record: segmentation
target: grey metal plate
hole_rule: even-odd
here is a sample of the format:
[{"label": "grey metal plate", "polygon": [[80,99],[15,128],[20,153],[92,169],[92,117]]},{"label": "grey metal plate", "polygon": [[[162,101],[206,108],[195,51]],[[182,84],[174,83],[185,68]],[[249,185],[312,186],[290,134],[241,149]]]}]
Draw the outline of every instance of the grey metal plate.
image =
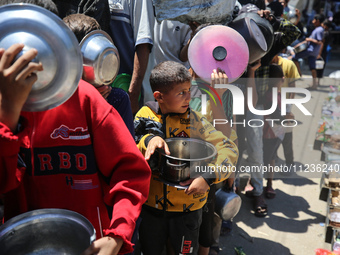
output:
[{"label": "grey metal plate", "polygon": [[60,105],[70,98],[77,88],[80,79],[82,74],[82,57],[78,42],[74,34],[64,23],[60,18],[51,12],[39,6],[28,4],[11,4],[0,7],[0,47],[6,49],[16,43],[25,43],[24,51],[34,48],[38,50],[38,55],[36,59],[43,64],[44,71],[37,73],[38,79],[34,85],[24,106],[22,111],[44,111]]}]

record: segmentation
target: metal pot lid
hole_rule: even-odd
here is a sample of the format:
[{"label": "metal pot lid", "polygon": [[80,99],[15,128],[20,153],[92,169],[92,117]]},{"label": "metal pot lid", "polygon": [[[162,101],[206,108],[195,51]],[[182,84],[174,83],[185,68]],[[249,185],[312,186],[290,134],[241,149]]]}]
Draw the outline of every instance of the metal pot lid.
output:
[{"label": "metal pot lid", "polygon": [[21,43],[25,44],[24,51],[34,48],[38,50],[38,55],[34,61],[41,62],[43,66],[44,70],[37,73],[38,81],[34,84],[22,111],[44,111],[58,106],[68,100],[76,90],[82,74],[82,59],[80,50],[77,39],[73,33],[64,23],[60,18],[51,12],[39,6],[28,4],[11,4],[0,7],[0,48],[7,48],[16,43]]},{"label": "metal pot lid", "polygon": [[188,50],[188,56],[189,62],[194,72],[202,79],[207,82],[211,83],[211,74],[214,69],[220,68],[225,71],[228,77],[229,83],[233,82],[243,74],[248,64],[249,56],[248,46],[244,38],[235,30],[229,27],[221,25],[212,25],[204,28],[197,33],[190,42]]},{"label": "metal pot lid", "polygon": [[107,85],[111,84],[117,75],[119,70],[120,64],[120,60],[118,51],[113,42],[110,36],[105,32],[101,30],[96,30],[91,32],[84,37],[80,43],[80,47],[83,58],[83,78],[88,82],[96,86]]}]

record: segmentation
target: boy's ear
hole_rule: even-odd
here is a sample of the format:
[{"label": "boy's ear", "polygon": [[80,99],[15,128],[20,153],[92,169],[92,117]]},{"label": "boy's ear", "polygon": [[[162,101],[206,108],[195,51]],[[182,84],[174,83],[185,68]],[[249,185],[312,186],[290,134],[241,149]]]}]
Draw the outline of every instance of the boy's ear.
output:
[{"label": "boy's ear", "polygon": [[158,91],[155,91],[153,94],[154,98],[158,101],[163,99],[162,93]]}]

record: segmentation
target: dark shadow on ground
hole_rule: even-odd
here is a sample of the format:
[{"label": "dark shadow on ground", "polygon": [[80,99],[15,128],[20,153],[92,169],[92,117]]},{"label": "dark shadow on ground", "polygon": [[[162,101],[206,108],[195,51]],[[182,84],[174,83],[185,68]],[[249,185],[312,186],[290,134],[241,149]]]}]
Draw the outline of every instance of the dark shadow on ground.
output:
[{"label": "dark shadow on ground", "polygon": [[[236,225],[241,222],[251,228],[256,229],[265,224],[273,230],[287,234],[292,233],[306,233],[311,225],[319,224],[321,222],[325,222],[325,216],[311,210],[309,203],[303,198],[303,194],[300,196],[290,195],[280,190],[280,187],[274,187],[276,191],[276,197],[273,199],[265,199],[268,206],[268,216],[261,218],[255,217],[253,213],[253,199],[248,197],[241,193],[242,205],[240,211],[234,219],[232,232],[226,236],[220,236],[221,255],[235,255],[234,247],[243,247],[244,252],[248,255],[291,254],[290,249],[275,241],[275,236],[270,236],[266,233],[257,232],[265,237],[261,238],[253,238]],[[293,178],[291,184],[296,186],[311,185],[315,185],[315,182],[310,182],[304,178]],[[246,176],[240,179],[241,190],[243,190],[248,178]],[[302,213],[308,215],[302,221],[299,216]]]},{"label": "dark shadow on ground", "polygon": [[290,250],[286,247],[279,243],[267,239],[259,238],[253,238],[249,236],[246,232],[237,226],[237,224],[234,224],[232,232],[226,236],[221,236],[220,239],[221,249],[219,255],[233,255],[237,254],[234,249],[234,247],[242,247],[243,251],[248,255],[287,255],[291,254]]},{"label": "dark shadow on ground", "polygon": [[[268,206],[268,215],[264,218],[258,218],[253,215],[253,198],[248,197],[243,194],[240,194],[242,201],[242,205],[240,211],[233,221],[238,222],[242,222],[252,228],[255,229],[264,224],[267,224],[270,228],[281,232],[302,233],[307,232],[309,224],[317,224],[325,221],[325,216],[321,214],[311,211],[308,202],[301,196],[292,196],[281,191],[278,187],[274,187],[276,192],[276,197],[273,199],[265,199]],[[312,217],[305,220],[299,220],[299,212],[302,212]],[[276,213],[283,213],[282,217],[277,215]]]},{"label": "dark shadow on ground", "polygon": [[285,161],[282,159],[278,157],[276,161],[276,165],[278,166],[282,166],[282,172],[278,173],[275,173],[274,178],[275,179],[279,179],[286,184],[292,185],[294,186],[298,186],[311,185],[318,184],[321,182],[316,182],[311,179],[316,179],[320,180],[321,178],[322,173],[318,172],[312,172],[312,170],[311,169],[307,169],[307,165],[300,162],[295,162],[295,166],[285,166]]}]

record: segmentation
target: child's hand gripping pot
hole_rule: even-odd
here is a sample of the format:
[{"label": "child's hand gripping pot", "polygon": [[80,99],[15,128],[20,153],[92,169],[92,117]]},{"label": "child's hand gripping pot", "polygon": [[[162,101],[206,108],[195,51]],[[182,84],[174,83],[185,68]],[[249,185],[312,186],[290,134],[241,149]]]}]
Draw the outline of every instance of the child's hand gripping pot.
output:
[{"label": "child's hand gripping pot", "polygon": [[165,153],[165,154],[170,155],[170,152],[167,144],[161,137],[157,136],[153,137],[148,144],[145,154],[145,159],[148,160],[150,159],[151,155],[155,153],[156,148],[163,148]]},{"label": "child's hand gripping pot", "polygon": [[[186,181],[180,183],[181,186],[185,186],[190,185],[186,190],[185,188],[185,192],[187,195],[198,194],[205,194],[209,187],[208,183],[205,181],[203,177],[199,177],[197,178],[192,178]],[[157,148],[164,149],[164,151],[166,155],[170,155],[170,153],[169,148],[167,144],[161,137],[157,136],[155,136],[155,137],[151,139],[147,147],[145,154],[145,160],[149,160],[152,154],[154,153]]]},{"label": "child's hand gripping pot", "polygon": [[24,44],[14,44],[6,50],[0,48],[0,121],[9,127],[14,132],[16,128],[22,108],[25,102],[26,101],[34,83],[36,82],[37,78],[35,71],[43,71],[42,63],[35,63],[30,61],[39,54],[36,49],[30,49],[15,61],[15,58],[20,51],[24,48]]}]

